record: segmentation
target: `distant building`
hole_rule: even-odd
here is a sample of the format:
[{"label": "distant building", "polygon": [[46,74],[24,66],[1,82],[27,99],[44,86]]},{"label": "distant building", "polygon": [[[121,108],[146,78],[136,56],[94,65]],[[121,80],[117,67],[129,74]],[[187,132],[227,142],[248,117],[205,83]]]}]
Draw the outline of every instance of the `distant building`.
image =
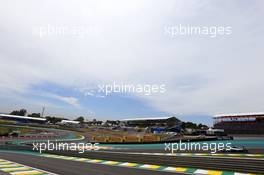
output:
[{"label": "distant building", "polygon": [[181,121],[175,117],[173,115],[172,117],[168,117],[144,118],[136,118],[120,120],[123,123],[127,126],[128,126],[137,127],[135,126],[142,127],[172,127],[176,126],[181,125]]},{"label": "distant building", "polygon": [[242,114],[225,114],[217,115],[213,118],[214,120],[214,128],[217,129],[222,129],[228,134],[264,134],[264,113],[244,113]]},{"label": "distant building", "polygon": [[66,125],[77,125],[81,123],[79,121],[67,120],[61,120],[63,121],[59,122],[59,124]]},{"label": "distant building", "polygon": [[44,118],[31,117],[25,116],[10,115],[8,114],[0,114],[0,120],[15,121],[17,123],[35,123],[42,124],[46,123],[46,119]]}]

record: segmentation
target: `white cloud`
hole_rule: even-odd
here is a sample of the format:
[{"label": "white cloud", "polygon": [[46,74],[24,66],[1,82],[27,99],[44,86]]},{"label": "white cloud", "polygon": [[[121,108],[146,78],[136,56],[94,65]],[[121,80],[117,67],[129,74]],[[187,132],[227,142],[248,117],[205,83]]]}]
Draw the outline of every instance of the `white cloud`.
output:
[{"label": "white cloud", "polygon": [[77,98],[69,96],[63,96],[55,94],[44,92],[40,93],[39,96],[41,96],[55,99],[63,102],[73,106],[77,108],[80,108],[79,100]]},{"label": "white cloud", "polygon": [[80,105],[77,98],[73,97],[66,97],[60,96],[56,96],[55,98],[60,100],[71,105],[76,107],[80,107]]},{"label": "white cloud", "polygon": [[[0,61],[1,77],[0,91],[24,91],[32,85],[44,82],[49,82],[69,87],[86,88],[91,84],[99,84],[112,82],[143,84],[145,83],[166,84],[166,94],[153,96],[138,96],[144,99],[151,105],[162,111],[179,114],[185,114],[198,113],[209,114],[221,112],[238,112],[263,111],[263,95],[264,81],[262,65],[264,64],[263,55],[263,32],[264,26],[260,19],[264,18],[263,1],[252,1],[248,4],[240,1],[225,2],[219,1],[161,1],[139,0],[126,2],[119,0],[109,1],[69,1],[65,2],[55,1],[39,2],[32,0],[27,2],[15,1],[17,3],[1,2],[0,9],[0,20],[1,24],[0,35]],[[214,25],[232,26],[232,35],[218,38],[196,37],[192,38],[186,37],[170,38],[164,34],[164,26],[177,24],[200,25],[206,26]],[[98,30],[96,34],[90,34],[83,38],[69,35],[65,36],[48,36],[40,38],[32,33],[35,28],[47,25],[76,27],[74,26],[94,26]],[[79,106],[78,100],[73,97],[64,97],[55,95],[54,98],[75,106]]]}]

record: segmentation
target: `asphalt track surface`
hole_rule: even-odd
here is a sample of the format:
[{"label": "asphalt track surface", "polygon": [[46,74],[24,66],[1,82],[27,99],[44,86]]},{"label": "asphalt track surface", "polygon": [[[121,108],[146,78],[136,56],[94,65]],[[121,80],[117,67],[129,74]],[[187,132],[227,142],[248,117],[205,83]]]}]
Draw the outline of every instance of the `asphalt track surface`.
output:
[{"label": "asphalt track surface", "polygon": [[66,152],[59,151],[61,152],[52,152],[50,153],[55,154],[69,156],[83,157],[88,158],[95,159],[110,160],[114,161],[127,162],[147,164],[151,164],[167,166],[173,166],[188,167],[204,169],[222,170],[229,171],[241,172],[250,173],[264,174],[264,159],[255,159],[233,158],[211,157],[199,157],[177,156],[166,156],[152,155],[130,154],[115,153],[113,152],[95,151],[87,152],[82,154],[70,152]]},{"label": "asphalt track surface", "polygon": [[133,168],[119,167],[115,166],[103,165],[72,161],[49,158],[30,155],[22,154],[8,153],[0,152],[0,157],[3,159],[19,163],[25,165],[40,169],[54,173],[62,175],[150,175],[148,174],[155,175],[174,175],[177,173],[173,173],[157,171],[145,170]]},{"label": "asphalt track surface", "polygon": [[[209,157],[175,156],[153,155],[132,154],[112,152],[106,151],[93,151],[80,154],[76,152],[69,152],[65,151],[55,152],[53,150],[52,154],[62,155],[66,156],[83,157],[94,159],[109,160],[113,161],[126,162],[146,164],[151,164],[164,166],[194,168],[231,171],[249,173],[264,174],[264,160],[256,158],[244,158],[236,157],[238,158]],[[58,159],[22,154],[17,154],[9,152],[0,152],[0,158],[12,161],[37,168],[54,173],[61,174],[79,174],[87,174],[91,175],[96,174],[110,175],[115,174],[126,174],[130,175],[137,174],[155,174],[159,175],[168,174],[176,174],[167,172],[145,170],[133,168],[113,166],[72,161],[68,160]]]}]

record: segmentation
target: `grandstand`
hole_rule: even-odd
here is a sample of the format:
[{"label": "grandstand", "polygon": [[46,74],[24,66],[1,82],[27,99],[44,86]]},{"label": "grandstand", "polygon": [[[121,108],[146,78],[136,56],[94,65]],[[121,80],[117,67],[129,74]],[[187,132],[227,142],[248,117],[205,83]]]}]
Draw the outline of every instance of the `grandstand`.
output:
[{"label": "grandstand", "polygon": [[135,126],[142,127],[154,127],[152,126],[159,127],[171,127],[176,126],[181,124],[181,121],[175,117],[173,116],[171,117],[167,117],[145,118],[141,118],[127,119],[121,120],[126,126],[137,127]]},{"label": "grandstand", "polygon": [[230,134],[264,134],[264,113],[241,113],[239,114],[227,114],[215,115],[214,120],[214,128],[219,129],[224,129],[225,133]]},{"label": "grandstand", "polygon": [[13,121],[17,123],[33,123],[42,124],[46,123],[46,119],[44,118],[38,118],[34,117],[22,116],[13,115],[5,114],[0,114],[0,120],[11,121]]}]

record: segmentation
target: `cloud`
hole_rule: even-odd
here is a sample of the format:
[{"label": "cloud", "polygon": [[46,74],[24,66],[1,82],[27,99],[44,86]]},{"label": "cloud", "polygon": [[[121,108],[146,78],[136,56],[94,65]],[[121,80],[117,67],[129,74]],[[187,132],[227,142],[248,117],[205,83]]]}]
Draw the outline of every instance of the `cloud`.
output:
[{"label": "cloud", "polygon": [[50,98],[58,100],[68,104],[77,108],[80,108],[79,100],[77,98],[69,96],[62,96],[55,94],[44,92],[39,94],[41,96]]},{"label": "cloud", "polygon": [[67,103],[76,107],[80,107],[79,102],[78,104],[78,99],[77,99],[73,97],[64,97],[58,96],[58,100],[59,99]]},{"label": "cloud", "polygon": [[[137,94],[136,98],[142,99],[147,103],[162,111],[177,114],[211,114],[221,112],[240,112],[263,111],[263,95],[264,81],[262,65],[264,64],[263,55],[263,33],[264,25],[259,19],[264,18],[263,1],[253,1],[249,3],[238,1],[227,2],[217,1],[168,1],[164,4],[164,1],[135,0],[128,3],[120,0],[109,1],[78,1],[56,2],[52,1],[38,2],[31,0],[26,3],[17,1],[15,6],[9,2],[1,2],[0,9],[0,21],[2,26],[0,30],[0,60],[1,78],[0,91],[12,93],[17,92],[23,93],[33,85],[45,82],[56,83],[63,87],[76,88],[90,88],[100,84],[112,82],[142,84],[166,84],[166,94],[147,96]],[[177,24],[209,26],[232,26],[232,35],[214,38],[206,37],[180,37],[172,38],[164,35],[164,27]],[[40,37],[34,34],[35,29],[39,27],[45,27],[49,25],[55,27],[67,26],[71,31],[86,28],[93,28],[97,31],[89,30],[89,34],[81,36],[69,32],[65,36],[52,34]],[[80,106],[78,98],[50,95],[53,98],[75,106]]]}]

